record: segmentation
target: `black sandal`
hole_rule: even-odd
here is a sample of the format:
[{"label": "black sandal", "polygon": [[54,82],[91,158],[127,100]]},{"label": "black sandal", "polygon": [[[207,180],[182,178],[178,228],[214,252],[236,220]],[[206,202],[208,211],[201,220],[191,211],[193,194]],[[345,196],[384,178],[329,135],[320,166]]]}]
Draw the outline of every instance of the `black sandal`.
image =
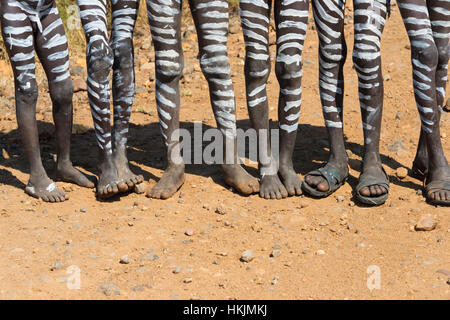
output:
[{"label": "black sandal", "polygon": [[302,186],[303,191],[314,197],[321,198],[329,196],[342,186],[347,181],[348,177],[348,169],[345,176],[335,167],[328,164],[316,170],[311,171],[306,175],[316,176],[320,176],[326,179],[330,188],[326,191],[321,191],[311,187],[306,181],[303,181]]},{"label": "black sandal", "polygon": [[429,183],[425,183],[424,188],[427,202],[433,205],[438,205],[449,206],[450,204],[450,200],[435,200],[430,198],[430,194],[435,192],[444,190],[446,191],[450,191],[450,181],[440,180],[436,180],[438,181],[433,181]]},{"label": "black sandal", "polygon": [[[364,204],[371,205],[380,205],[385,203],[388,197],[389,191],[389,178],[386,172],[382,166],[382,170],[385,176],[384,178],[376,177],[372,175],[362,173],[359,178],[359,181],[355,189],[355,196],[358,201]],[[375,185],[383,186],[388,192],[384,194],[377,197],[365,196],[360,194],[361,189],[367,187],[372,186]]]}]

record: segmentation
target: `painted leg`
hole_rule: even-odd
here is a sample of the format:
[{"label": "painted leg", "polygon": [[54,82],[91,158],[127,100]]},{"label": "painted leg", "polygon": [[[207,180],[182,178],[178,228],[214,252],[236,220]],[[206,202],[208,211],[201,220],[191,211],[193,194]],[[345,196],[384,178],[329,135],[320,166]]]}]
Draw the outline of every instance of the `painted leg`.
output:
[{"label": "painted leg", "polygon": [[66,39],[64,27],[55,4],[52,7],[41,13],[42,33],[37,34],[35,43],[37,53],[45,71],[48,81],[50,94],[53,105],[53,116],[55,124],[55,131],[58,157],[57,160],[57,175],[60,180],[67,182],[74,183],[83,187],[94,188],[95,184],[91,181],[82,173],[78,170],[74,168],[70,159],[70,141],[72,132],[73,114],[73,107],[72,103],[73,91],[73,86],[69,70],[69,55],[67,41],[60,41]]},{"label": "painted leg", "polygon": [[271,7],[272,1],[265,0],[261,1],[240,0],[240,14],[246,49],[245,72],[247,106],[252,126],[257,131],[258,141],[258,158],[260,174],[261,175],[259,192],[260,196],[266,199],[279,199],[287,197],[288,193],[278,175],[278,160],[273,157],[270,146],[270,133],[268,114],[268,103],[266,87],[271,68],[269,50],[268,46],[269,42],[269,30]]},{"label": "painted leg", "polygon": [[[398,3],[411,43],[411,48],[415,97],[420,115],[428,153],[428,170],[425,185],[427,200],[434,204],[450,204],[450,171],[447,160],[443,152],[440,136],[440,113],[437,89],[439,84],[436,80],[439,60],[447,60],[448,32],[444,33],[432,29],[432,25],[447,25],[449,20],[450,3],[443,1],[428,2],[424,0],[403,0]],[[439,42],[439,50],[435,38],[447,38],[447,41]],[[436,13],[432,16],[428,14],[429,10]],[[430,9],[426,8],[428,3]]]},{"label": "painted leg", "polygon": [[41,158],[37,125],[35,113],[38,94],[38,88],[35,76],[35,67],[33,29],[31,21],[27,16],[27,12],[20,9],[15,1],[10,1],[2,0],[1,7],[1,17],[2,33],[8,55],[13,69],[15,84],[16,116],[26,159],[30,165],[30,176],[29,181],[25,189],[26,193],[47,202],[60,202],[68,199],[68,196],[53,183],[48,177],[42,164]]},{"label": "painted leg", "polygon": [[354,64],[358,77],[360,102],[364,134],[364,150],[362,170],[356,190],[356,198],[363,203],[379,205],[386,201],[388,190],[388,178],[382,167],[381,158],[379,152],[379,146],[384,92],[381,65],[381,36],[384,28],[387,11],[386,0],[377,0],[369,3],[365,1],[354,0],[354,14],[355,42],[353,57]]},{"label": "painted leg", "polygon": [[301,186],[302,182],[295,172],[293,165],[293,153],[295,145],[301,104],[302,94],[301,79],[302,81],[302,51],[307,29],[309,5],[309,0],[289,1],[284,0],[275,3],[275,18],[277,26],[277,50],[276,73],[280,86],[278,113],[280,132],[280,149],[279,174],[284,185],[287,191],[290,196],[302,194]]},{"label": "painted leg", "polygon": [[223,134],[224,142],[224,163],[222,167],[225,183],[241,194],[248,195],[259,191],[259,186],[258,181],[246,172],[239,163],[237,151],[236,134],[236,116],[234,91],[231,78],[231,73],[227,51],[227,46],[228,24],[229,19],[228,12],[228,1],[224,0],[190,0],[189,3],[196,27],[199,41],[200,63],[204,76],[208,82],[211,102],[218,127]]},{"label": "painted leg", "polygon": [[99,153],[99,167],[100,175],[97,187],[97,195],[102,198],[110,197],[122,191],[126,191],[128,187],[119,177],[117,168],[113,158],[110,118],[110,93],[109,76],[113,63],[114,58],[112,50],[108,43],[108,37],[106,13],[106,0],[76,0],[80,9],[80,14],[87,41],[88,94],[93,118]]},{"label": "painted leg", "polygon": [[343,92],[344,88],[343,77],[343,67],[346,59],[347,51],[344,35],[344,16],[345,2],[336,2],[325,0],[312,0],[313,12],[319,38],[319,78],[321,102],[330,144],[330,154],[328,162],[324,167],[309,173],[305,176],[305,182],[302,186],[306,192],[313,196],[320,197],[328,196],[340,187],[345,182],[348,175],[348,158],[345,148],[343,130]]},{"label": "painted leg", "polygon": [[139,6],[139,1],[135,0],[120,0],[112,3],[112,34],[111,47],[114,53],[113,76],[114,126],[114,160],[118,173],[119,178],[130,188],[144,181],[142,175],[136,175],[130,170],[127,155],[127,143],[130,118],[135,90],[134,56],[133,39],[133,34]]},{"label": "painted leg", "polygon": [[181,11],[182,9],[180,1],[173,1],[169,4],[160,4],[160,2],[155,0],[147,0],[148,17],[155,50],[156,82],[156,101],[159,117],[161,132],[167,148],[167,167],[163,175],[157,184],[147,193],[147,197],[162,199],[171,198],[183,184],[185,180],[185,166],[180,153],[179,120],[180,102],[179,81],[181,77],[183,69],[183,54],[181,40]]}]

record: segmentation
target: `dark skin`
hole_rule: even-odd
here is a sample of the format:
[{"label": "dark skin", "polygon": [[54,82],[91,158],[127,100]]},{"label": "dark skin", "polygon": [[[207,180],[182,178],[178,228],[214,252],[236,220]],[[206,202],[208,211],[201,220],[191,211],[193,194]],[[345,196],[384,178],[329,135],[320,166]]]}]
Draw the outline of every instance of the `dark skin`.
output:
[{"label": "dark skin", "polygon": [[[258,133],[258,147],[260,178],[260,197],[267,199],[279,199],[302,194],[301,186],[302,182],[294,170],[292,157],[296,140],[298,120],[300,114],[301,96],[302,64],[301,60],[303,44],[305,39],[309,5],[309,1],[296,1],[286,4],[281,1],[275,1],[274,8],[275,22],[277,26],[277,59],[275,70],[280,87],[278,106],[279,132],[279,158],[272,154],[269,131],[268,100],[266,86],[271,69],[268,45],[268,32],[272,1],[251,2],[247,1],[240,2],[242,24],[246,46],[245,74],[247,95],[247,105],[252,126]],[[298,16],[289,14],[284,16],[283,13],[291,10],[298,12]]]},{"label": "dark skin", "polygon": [[[356,0],[354,3],[355,11],[359,9],[366,11],[371,11],[371,14],[355,14],[354,21],[355,25],[355,46],[353,56],[353,61],[358,74],[361,110],[364,132],[364,149],[362,169],[362,173],[376,177],[384,177],[379,151],[379,147],[383,102],[383,79],[381,71],[381,58],[379,54],[380,50],[378,42],[384,27],[384,19],[386,19],[386,8],[382,10],[369,4]],[[328,163],[337,168],[343,174],[348,172],[348,159],[345,147],[342,127],[326,125],[330,142],[330,155]],[[342,51],[327,52],[327,49],[319,49],[329,54],[339,55],[343,58],[339,61],[328,61],[326,56],[322,56],[323,61],[330,63],[336,63],[336,69],[327,71],[338,75],[337,79],[341,85],[341,92],[344,92],[342,69],[345,61],[346,51],[346,46],[343,31],[344,21],[336,14],[337,23],[329,26],[334,30],[340,32]],[[328,91],[320,87],[328,95],[335,95],[336,107],[341,109],[340,116],[338,112],[335,119],[332,113],[324,110],[325,120],[342,123],[343,98],[341,93]],[[317,190],[324,191],[330,190],[327,180],[323,176],[306,175],[304,181]],[[359,192],[362,196],[371,197],[377,197],[389,192],[384,186],[375,184],[362,188]],[[356,26],[367,24],[371,24],[378,30],[378,34],[363,28],[359,30]],[[324,106],[330,106],[330,101],[321,100]],[[321,4],[321,0],[315,0],[314,5]],[[321,46],[326,47],[326,43],[321,42]],[[321,21],[325,24],[330,23],[325,20]],[[374,19],[369,22],[369,16]],[[374,21],[379,23],[375,27]],[[321,18],[317,14],[316,19]],[[342,7],[342,18],[344,12]],[[369,50],[365,49],[370,46]]]},{"label": "dark skin", "polygon": [[[450,36],[450,28],[447,24],[450,20],[450,15],[445,13],[450,12],[450,2],[441,0],[401,0],[399,5],[406,29],[410,32],[411,48],[411,54],[414,70],[413,77],[416,84],[426,83],[428,87],[415,85],[416,103],[422,107],[418,109],[422,120],[422,124],[417,151],[413,165],[415,171],[419,171],[424,174],[421,178],[427,183],[435,181],[450,181],[450,169],[442,147],[440,132],[441,109],[444,103],[450,48],[449,42]],[[450,200],[450,190],[443,189],[431,192],[427,196],[430,200],[445,201]],[[419,38],[417,30],[426,30],[433,35],[432,39],[428,38]],[[421,10],[408,10],[408,5],[424,8]],[[422,23],[413,23],[417,20],[407,19],[414,18],[421,19]]]},{"label": "dark skin", "polygon": [[[226,47],[226,40],[228,28],[228,5],[226,0],[214,1],[205,1],[191,0],[189,3],[198,34],[200,63],[204,76],[208,82],[211,102],[218,127],[224,138],[224,160],[221,166],[224,176],[225,183],[241,194],[248,195],[259,191],[258,181],[246,172],[239,163],[236,145],[235,109],[234,92],[229,69],[229,65]],[[155,48],[156,80],[156,97],[162,133],[167,149],[167,166],[163,175],[156,185],[147,192],[147,197],[159,199],[167,199],[174,195],[183,184],[185,180],[185,165],[180,154],[179,117],[180,111],[180,96],[179,83],[183,68],[183,54],[181,38],[181,4],[174,1],[166,4],[156,1],[148,1],[147,5],[151,32]]]},{"label": "dark skin", "polygon": [[[83,187],[92,188],[96,185],[83,174],[74,168],[70,160],[70,140],[72,129],[72,104],[73,86],[70,77],[62,81],[56,81],[58,75],[53,71],[69,60],[60,59],[56,61],[49,61],[48,56],[57,52],[63,52],[68,49],[66,42],[58,46],[50,48],[46,47],[49,38],[45,39],[42,34],[30,20],[11,20],[4,17],[5,13],[12,14],[17,14],[16,8],[8,5],[7,1],[2,1],[1,11],[2,15],[2,28],[4,40],[12,36],[5,33],[6,27],[17,28],[22,27],[33,28],[33,32],[29,31],[14,35],[14,40],[18,43],[32,35],[34,39],[34,48],[25,45],[21,46],[9,45],[8,39],[6,47],[14,71],[15,83],[16,116],[26,158],[30,165],[30,178],[25,191],[30,195],[48,202],[62,202],[70,198],[50,180],[42,164],[36,118],[36,107],[38,92],[33,70],[25,75],[21,74],[21,64],[34,64],[34,57],[18,61],[15,57],[32,52],[35,48],[38,55],[49,80],[49,89],[53,107],[53,116],[55,124],[55,130],[57,150],[57,165],[56,170],[57,176],[60,180],[77,184]],[[53,13],[41,17],[42,30],[44,30],[60,16]],[[64,30],[62,25],[49,33],[50,37],[55,34],[64,35]]]}]

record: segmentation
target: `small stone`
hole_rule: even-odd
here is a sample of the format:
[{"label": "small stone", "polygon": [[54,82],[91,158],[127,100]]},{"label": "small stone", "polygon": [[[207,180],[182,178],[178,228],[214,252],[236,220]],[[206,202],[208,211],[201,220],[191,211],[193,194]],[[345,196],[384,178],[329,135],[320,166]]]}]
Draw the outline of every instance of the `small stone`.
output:
[{"label": "small stone", "polygon": [[337,202],[343,202],[345,199],[345,195],[340,195],[336,197]]},{"label": "small stone", "polygon": [[64,264],[60,262],[55,262],[53,267],[52,270],[56,270],[60,269],[64,267]]},{"label": "small stone", "polygon": [[181,268],[178,266],[176,267],[175,268],[172,272],[172,273],[177,274],[181,272]]},{"label": "small stone", "polygon": [[275,276],[271,283],[272,285],[276,285],[278,282],[278,278],[279,277]]},{"label": "small stone", "polygon": [[406,168],[402,167],[396,169],[396,175],[399,179],[403,179],[406,178],[408,174],[408,170]]},{"label": "small stone", "polygon": [[134,192],[138,194],[143,194],[145,192],[146,188],[146,187],[145,183],[139,183],[134,186]]},{"label": "small stone", "polygon": [[182,281],[187,284],[192,282],[194,280],[191,278],[186,278]]},{"label": "small stone", "polygon": [[80,212],[85,213],[87,212],[87,209],[86,208],[82,208],[81,207]]},{"label": "small stone", "polygon": [[324,255],[325,253],[325,251],[323,250],[317,250],[316,253],[316,255]]},{"label": "small stone", "polygon": [[281,256],[282,252],[281,250],[275,249],[276,250],[272,250],[271,254],[270,252],[270,257],[276,258],[280,256]]},{"label": "small stone", "polygon": [[240,258],[240,261],[248,263],[249,262],[250,262],[254,259],[253,252],[251,250],[247,250],[243,252]]},{"label": "small stone", "polygon": [[418,231],[431,231],[435,229],[437,225],[437,222],[429,215],[426,216],[421,218],[417,224],[416,223],[415,230]]},{"label": "small stone", "polygon": [[397,112],[395,118],[397,120],[401,120],[403,118],[403,114],[401,112]]},{"label": "small stone", "polygon": [[443,105],[443,110],[446,112],[450,112],[450,98],[448,98],[444,106]]},{"label": "small stone", "polygon": [[121,263],[119,264],[129,264],[133,261],[126,255],[125,255],[121,257],[119,262]]},{"label": "small stone", "polygon": [[86,81],[80,78],[75,78],[73,81],[74,92],[77,93],[75,92],[87,91],[87,86]]},{"label": "small stone", "polygon": [[387,81],[391,80],[391,76],[389,74],[385,74],[383,77],[384,81]]},{"label": "small stone", "polygon": [[145,291],[143,290],[145,289],[144,286],[140,285],[139,285],[132,287],[132,291],[135,292]]},{"label": "small stone", "polygon": [[193,236],[194,234],[194,230],[192,229],[188,229],[185,231],[185,235],[189,236]]},{"label": "small stone", "polygon": [[221,215],[225,215],[227,212],[226,208],[224,204],[222,204],[218,206],[215,211],[216,213]]}]

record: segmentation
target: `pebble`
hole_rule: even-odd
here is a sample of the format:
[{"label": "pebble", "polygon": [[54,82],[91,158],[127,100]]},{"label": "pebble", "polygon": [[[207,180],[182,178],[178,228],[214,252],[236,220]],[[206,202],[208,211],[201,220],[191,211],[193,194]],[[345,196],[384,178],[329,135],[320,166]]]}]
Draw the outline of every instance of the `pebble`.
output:
[{"label": "pebble", "polygon": [[132,291],[135,292],[136,292],[144,291],[145,287],[142,285],[139,285],[132,287]]},{"label": "pebble", "polygon": [[85,213],[87,212],[87,209],[86,208],[82,208],[81,207],[80,212]]},{"label": "pebble", "polygon": [[73,81],[74,92],[77,93],[75,92],[87,91],[87,86],[86,81],[80,78],[75,78]]},{"label": "pebble", "polygon": [[250,262],[254,259],[253,252],[251,250],[247,250],[245,251],[241,254],[240,261],[245,262]]},{"label": "pebble", "polygon": [[345,195],[340,195],[336,197],[337,202],[343,202],[345,199],[346,198]]},{"label": "pebble", "polygon": [[126,255],[125,255],[121,257],[119,262],[121,263],[119,264],[129,264],[133,261]]},{"label": "pebble", "polygon": [[138,194],[142,194],[144,193],[146,189],[146,185],[143,183],[141,183],[134,186],[134,192]]},{"label": "pebble", "polygon": [[192,282],[193,279],[191,278],[186,278],[182,281],[187,284]]},{"label": "pebble", "polygon": [[194,234],[194,230],[192,229],[188,229],[185,231],[185,235],[189,236],[193,236]]},{"label": "pebble", "polygon": [[99,289],[107,296],[111,296],[114,292],[114,295],[120,295],[120,291],[118,286],[114,283],[105,283],[101,285],[100,285]]},{"label": "pebble", "polygon": [[215,211],[216,213],[221,215],[225,215],[227,212],[226,208],[224,204],[222,204],[218,206]]},{"label": "pebble", "polygon": [[176,267],[175,268],[172,272],[172,273],[177,274],[181,272],[181,268],[178,266]]},{"label": "pebble", "polygon": [[445,105],[443,106],[443,110],[447,112],[450,112],[450,98],[448,98]]},{"label": "pebble", "polygon": [[282,252],[281,250],[275,249],[276,250],[272,250],[271,254],[270,252],[270,257],[276,258],[280,256],[281,256]]},{"label": "pebble", "polygon": [[421,218],[416,225],[415,228],[416,231],[431,231],[435,229],[437,225],[437,222],[429,215],[422,217]]},{"label": "pebble", "polygon": [[396,169],[396,175],[399,179],[403,179],[406,178],[408,174],[408,170],[406,168],[402,167]]},{"label": "pebble", "polygon": [[53,268],[54,269],[58,270],[59,269],[63,268],[64,266],[64,264],[60,262],[55,262]]},{"label": "pebble", "polygon": [[325,251],[323,250],[317,250],[316,253],[316,255],[324,255],[325,253]]}]

